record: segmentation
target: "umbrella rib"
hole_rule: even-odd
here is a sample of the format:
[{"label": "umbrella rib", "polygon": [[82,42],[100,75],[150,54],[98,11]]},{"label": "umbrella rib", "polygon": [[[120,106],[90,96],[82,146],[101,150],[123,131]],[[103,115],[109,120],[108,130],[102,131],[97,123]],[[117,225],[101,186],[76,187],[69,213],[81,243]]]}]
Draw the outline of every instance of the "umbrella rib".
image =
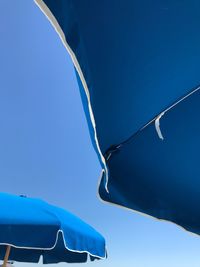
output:
[{"label": "umbrella rib", "polygon": [[186,99],[195,93],[200,90],[200,85],[198,85],[198,86],[194,88],[188,93],[177,100],[171,105],[166,108],[161,112],[155,116],[147,123],[143,126],[127,139],[119,144],[118,145],[114,145],[108,148],[106,152],[103,154],[107,162],[115,151],[116,152],[119,148],[120,149],[126,144],[132,141],[134,137],[138,134],[149,125],[154,122],[155,122],[155,127],[158,134],[159,138],[163,140],[164,139],[160,129],[160,120],[163,115],[167,112]]},{"label": "umbrella rib", "polygon": [[6,249],[6,251],[4,259],[3,266],[1,267],[6,267],[9,257],[11,248],[12,247],[8,245]]}]

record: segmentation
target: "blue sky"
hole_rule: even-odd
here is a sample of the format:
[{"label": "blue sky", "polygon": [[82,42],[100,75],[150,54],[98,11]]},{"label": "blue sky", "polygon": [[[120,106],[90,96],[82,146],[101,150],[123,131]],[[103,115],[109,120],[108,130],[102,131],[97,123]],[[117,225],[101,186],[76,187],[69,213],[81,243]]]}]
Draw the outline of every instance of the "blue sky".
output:
[{"label": "blue sky", "polygon": [[[0,171],[1,191],[17,194],[25,194],[32,197],[40,197],[54,204],[61,206],[79,216],[93,226],[105,236],[107,243],[109,259],[91,263],[86,263],[85,266],[102,266],[119,267],[123,266],[150,267],[196,267],[200,265],[200,238],[189,233],[170,223],[158,221],[148,217],[107,204],[102,203],[97,197],[97,184],[101,169],[97,156],[92,146],[76,80],[74,69],[70,58],[53,28],[45,17],[32,0],[0,0],[0,7],[0,144]],[[15,266],[35,266],[37,265],[16,263]],[[60,267],[67,264],[59,264]],[[80,265],[72,264],[76,267]]]}]

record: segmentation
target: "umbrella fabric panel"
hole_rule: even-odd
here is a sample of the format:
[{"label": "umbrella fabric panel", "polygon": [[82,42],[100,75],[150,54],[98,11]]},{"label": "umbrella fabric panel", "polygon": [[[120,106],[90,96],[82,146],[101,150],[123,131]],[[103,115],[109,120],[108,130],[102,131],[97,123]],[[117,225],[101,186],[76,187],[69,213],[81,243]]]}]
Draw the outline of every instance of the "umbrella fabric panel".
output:
[{"label": "umbrella fabric panel", "polygon": [[0,193],[0,208],[1,212],[0,217],[0,228],[1,232],[0,239],[0,243],[12,244],[20,247],[49,248],[53,247],[56,241],[57,232],[59,231],[60,227],[60,222],[56,216],[56,215],[51,212],[50,204],[49,206],[44,202],[38,199],[34,199],[16,196],[9,194],[4,193]]},{"label": "umbrella fabric panel", "polygon": [[154,121],[121,147],[112,153],[107,161],[110,175],[108,186],[109,194],[104,188],[103,179],[100,188],[100,192],[101,198],[107,201],[124,206],[155,217],[159,219],[169,220],[196,234],[200,234],[200,212],[198,206],[200,202],[200,170],[199,165],[200,137],[200,126],[199,122],[200,106],[200,92],[198,91],[167,112],[160,120],[160,127],[164,140],[160,139],[156,131]]},{"label": "umbrella fabric panel", "polygon": [[[41,200],[37,199],[15,196],[9,194],[1,193],[0,196],[0,208],[1,212],[0,217],[0,229],[1,233],[0,238],[0,245],[8,244],[20,248],[53,249],[57,245],[59,233],[61,232],[64,246],[62,250],[71,250],[78,253],[82,252],[86,252],[95,257],[103,258],[106,256],[105,245],[105,240],[97,231],[77,217],[65,210],[49,204]],[[58,246],[57,249],[61,246]]]},{"label": "umbrella fabric panel", "polygon": [[109,1],[73,0],[62,0],[56,1],[50,0],[38,1],[46,4],[58,22],[70,47],[75,54],[87,83],[90,94],[90,98],[95,120],[98,139],[102,154],[113,145],[117,145],[124,141],[167,107],[200,84],[200,74],[199,65],[200,55],[199,50],[200,38],[198,34],[200,22],[199,12],[200,4],[198,0],[186,1],[152,1],[128,0],[124,1],[118,0]]}]

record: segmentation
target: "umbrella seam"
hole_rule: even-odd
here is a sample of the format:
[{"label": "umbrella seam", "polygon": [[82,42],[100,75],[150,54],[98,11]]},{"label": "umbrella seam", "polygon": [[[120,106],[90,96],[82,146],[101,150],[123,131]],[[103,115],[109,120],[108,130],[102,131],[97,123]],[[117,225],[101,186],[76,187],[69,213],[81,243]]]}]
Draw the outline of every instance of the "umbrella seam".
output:
[{"label": "umbrella seam", "polygon": [[122,148],[124,145],[132,141],[135,137],[136,136],[149,125],[154,122],[155,122],[155,127],[157,131],[159,137],[162,139],[162,135],[161,130],[159,133],[159,121],[162,116],[170,110],[189,97],[195,93],[200,90],[200,85],[199,85],[193,89],[188,93],[177,100],[171,105],[166,108],[158,114],[155,116],[148,122],[138,130],[132,135],[124,141],[117,145],[113,146],[112,146],[109,148],[107,150],[104,154],[106,161],[107,162],[115,151]]}]

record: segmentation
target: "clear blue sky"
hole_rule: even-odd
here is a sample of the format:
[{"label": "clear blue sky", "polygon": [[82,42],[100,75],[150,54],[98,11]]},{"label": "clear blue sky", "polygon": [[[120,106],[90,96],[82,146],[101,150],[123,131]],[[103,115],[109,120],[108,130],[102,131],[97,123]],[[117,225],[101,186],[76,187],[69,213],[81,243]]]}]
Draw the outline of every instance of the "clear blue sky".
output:
[{"label": "clear blue sky", "polygon": [[[100,165],[91,143],[72,63],[66,51],[56,33],[48,21],[32,0],[0,0],[0,7],[0,143],[0,173],[1,191],[19,194],[25,194],[32,197],[39,197],[69,210],[79,216],[92,225],[104,235],[107,241],[109,259],[102,261],[90,262],[82,266],[139,267],[200,267],[200,238],[189,233],[170,223],[162,222],[122,209],[101,202],[96,196],[98,179],[100,172]],[[16,263],[16,266],[34,266],[31,264],[22,264]],[[67,266],[67,264],[61,264],[58,266]],[[81,265],[72,264],[75,267]]]}]

